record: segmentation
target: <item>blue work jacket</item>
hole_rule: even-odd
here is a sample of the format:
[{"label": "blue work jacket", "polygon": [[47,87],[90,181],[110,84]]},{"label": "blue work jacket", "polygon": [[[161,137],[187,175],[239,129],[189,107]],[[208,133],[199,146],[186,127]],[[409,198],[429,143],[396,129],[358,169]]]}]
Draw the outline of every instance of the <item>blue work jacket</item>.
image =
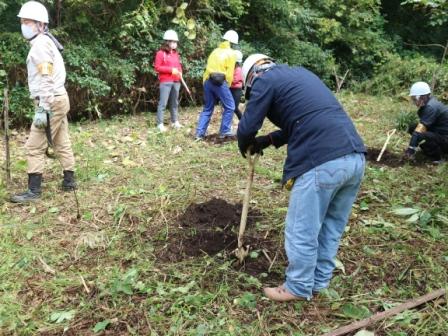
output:
[{"label": "blue work jacket", "polygon": [[237,137],[240,148],[252,143],[265,118],[269,120],[280,129],[270,134],[274,146],[278,148],[287,143],[287,156],[284,166],[283,183],[292,178],[298,177],[313,168],[326,162],[354,152],[365,153],[366,149],[350,118],[333,94],[317,76],[303,67],[290,67],[286,65],[277,65],[270,69],[254,80],[251,90],[250,98],[238,127]]}]

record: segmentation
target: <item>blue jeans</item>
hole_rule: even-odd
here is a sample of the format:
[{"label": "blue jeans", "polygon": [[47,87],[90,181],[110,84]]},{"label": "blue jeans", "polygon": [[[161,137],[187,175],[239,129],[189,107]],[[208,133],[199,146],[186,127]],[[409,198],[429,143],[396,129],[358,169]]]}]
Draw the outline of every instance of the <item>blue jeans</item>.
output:
[{"label": "blue jeans", "polygon": [[286,220],[285,237],[285,248],[289,263],[286,272],[285,288],[296,296],[310,299],[313,293],[328,287],[335,265],[334,260],[336,256],[340,240],[346,226],[364,174],[365,164],[364,154],[354,153],[327,162],[310,170],[296,179],[290,197]]},{"label": "blue jeans", "polygon": [[233,112],[235,108],[235,104],[229,88],[226,82],[219,86],[212,84],[210,80],[206,80],[204,84],[204,96],[205,100],[204,104],[204,108],[199,117],[196,133],[196,137],[205,137],[209,123],[214,110],[215,103],[218,97],[223,106],[224,110],[222,116],[221,124],[219,133],[223,136],[228,135],[232,135],[232,131],[231,129],[233,116]]},{"label": "blue jeans", "polygon": [[178,99],[180,87],[180,82],[163,82],[159,84],[160,96],[157,111],[157,125],[163,124],[164,117],[164,113],[167,103],[170,111],[171,119],[172,124],[178,120]]}]

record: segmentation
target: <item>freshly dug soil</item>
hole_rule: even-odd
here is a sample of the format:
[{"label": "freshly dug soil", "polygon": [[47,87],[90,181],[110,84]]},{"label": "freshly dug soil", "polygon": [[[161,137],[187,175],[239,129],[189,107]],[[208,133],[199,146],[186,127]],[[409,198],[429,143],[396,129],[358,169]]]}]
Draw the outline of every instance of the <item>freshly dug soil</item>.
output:
[{"label": "freshly dug soil", "polygon": [[[158,256],[164,262],[174,262],[206,254],[212,256],[220,253],[225,257],[233,257],[233,253],[237,246],[237,237],[242,209],[242,204],[230,204],[221,199],[214,198],[207,202],[190,205],[183,214],[176,219],[177,232],[172,234],[166,247],[161,250]],[[258,258],[246,257],[244,265],[235,264],[236,268],[252,275],[258,275],[266,272],[265,278],[275,277],[275,273],[268,273],[270,263],[261,251],[264,248],[272,260],[277,252],[276,266],[284,260],[283,247],[279,247],[273,242],[262,237],[251,236],[248,231],[263,217],[257,210],[249,209],[244,240],[244,246],[249,245],[251,251],[257,250]]]},{"label": "freshly dug soil", "polygon": [[393,168],[402,166],[406,164],[409,164],[413,166],[422,166],[428,163],[423,160],[419,160],[411,162],[404,160],[402,156],[394,153],[390,152],[386,149],[381,158],[380,162],[376,162],[377,158],[381,151],[381,149],[375,148],[367,148],[367,152],[366,159],[371,164],[375,165],[392,167]]}]

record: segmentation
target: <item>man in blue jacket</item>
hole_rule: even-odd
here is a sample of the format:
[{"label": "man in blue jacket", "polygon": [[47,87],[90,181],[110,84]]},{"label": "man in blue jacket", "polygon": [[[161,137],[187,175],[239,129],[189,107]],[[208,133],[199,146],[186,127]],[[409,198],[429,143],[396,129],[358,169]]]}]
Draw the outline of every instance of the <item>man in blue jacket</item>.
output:
[{"label": "man in blue jacket", "polygon": [[[255,54],[248,57],[243,65],[243,78],[246,89],[247,107],[238,127],[237,135],[239,148],[243,156],[260,153],[271,144],[277,148],[287,144],[287,156],[284,166],[283,183],[291,192],[286,220],[285,235],[285,248],[288,260],[285,283],[275,288],[264,288],[265,295],[274,301],[286,301],[300,299],[310,300],[312,296],[328,286],[335,266],[334,261],[342,234],[347,223],[363,177],[365,165],[365,147],[351,120],[333,94],[317,76],[303,67],[290,67],[286,65],[276,65],[270,57],[260,54]],[[266,117],[280,129],[264,136],[256,136]]]}]

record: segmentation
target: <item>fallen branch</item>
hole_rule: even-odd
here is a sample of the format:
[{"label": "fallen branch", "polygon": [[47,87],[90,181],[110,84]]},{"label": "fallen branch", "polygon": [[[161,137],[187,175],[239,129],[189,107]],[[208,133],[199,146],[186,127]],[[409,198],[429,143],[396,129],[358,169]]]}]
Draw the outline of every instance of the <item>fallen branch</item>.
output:
[{"label": "fallen branch", "polygon": [[82,275],[80,275],[80,278],[85,290],[86,290],[87,294],[90,294],[90,290],[85,281]]},{"label": "fallen branch", "polygon": [[41,263],[45,272],[49,273],[53,275],[57,274],[56,273],[56,271],[49,266],[44,260],[44,259],[39,256],[38,259]]},{"label": "fallen branch", "polygon": [[387,138],[385,142],[379,155],[378,156],[376,161],[378,162],[380,161],[383,154],[392,136],[395,134],[396,130],[397,129],[393,129],[393,130],[388,132],[387,134]]},{"label": "fallen branch", "polygon": [[386,311],[378,313],[368,318],[353,323],[330,332],[321,336],[341,336],[359,329],[364,328],[370,325],[379,321],[396,315],[404,311],[418,306],[422,304],[435,299],[443,295],[446,295],[446,289],[440,289],[415,299],[411,299],[406,302]]}]

